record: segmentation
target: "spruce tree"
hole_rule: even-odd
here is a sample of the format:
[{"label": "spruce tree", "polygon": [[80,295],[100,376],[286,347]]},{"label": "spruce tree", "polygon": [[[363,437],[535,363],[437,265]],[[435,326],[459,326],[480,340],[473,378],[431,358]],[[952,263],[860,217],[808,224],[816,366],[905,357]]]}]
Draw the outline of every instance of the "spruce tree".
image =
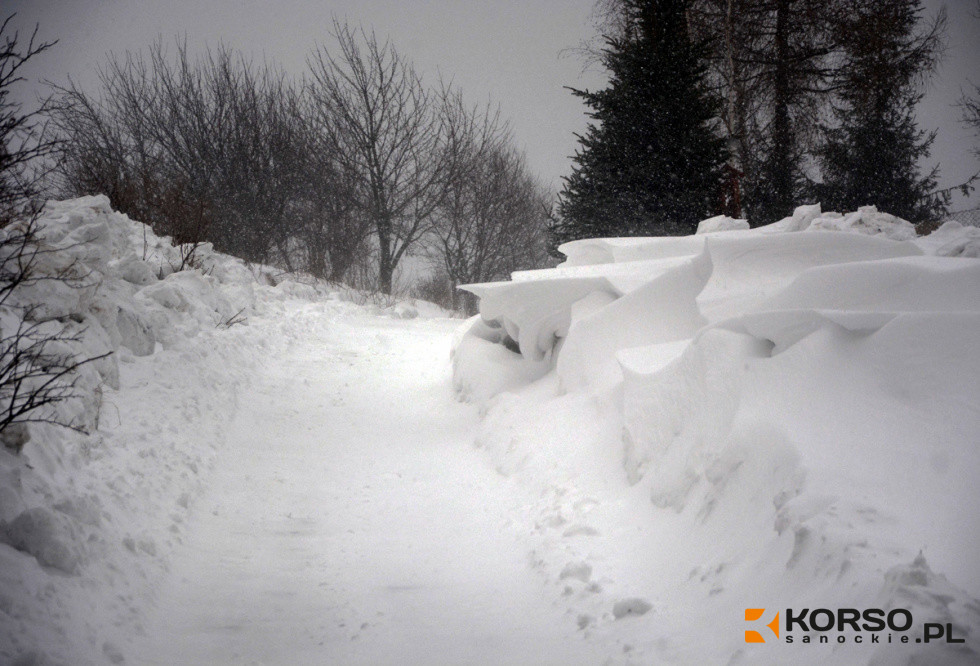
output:
[{"label": "spruce tree", "polygon": [[816,187],[817,194],[826,209],[849,210],[868,204],[913,222],[924,221],[945,213],[946,201],[930,194],[936,189],[937,167],[925,175],[920,174],[919,159],[927,157],[936,132],[928,133],[917,128],[914,108],[922,96],[921,85],[926,75],[934,68],[941,51],[944,14],[940,14],[930,25],[920,30],[921,0],[856,0],[841,27],[843,61],[837,77],[838,99],[833,108],[834,125],[824,128],[826,140],[818,153],[823,182]]},{"label": "spruce tree", "polygon": [[591,122],[574,157],[573,173],[567,177],[558,204],[559,221],[552,229],[558,242],[587,237],[692,234],[700,220],[710,215],[719,204],[722,168],[726,159],[724,141],[714,131],[719,102],[706,91],[702,45],[691,43],[686,14],[688,0],[623,0],[627,29],[620,34],[606,37],[602,60],[610,75],[608,87],[600,91],[572,90],[590,109]]}]

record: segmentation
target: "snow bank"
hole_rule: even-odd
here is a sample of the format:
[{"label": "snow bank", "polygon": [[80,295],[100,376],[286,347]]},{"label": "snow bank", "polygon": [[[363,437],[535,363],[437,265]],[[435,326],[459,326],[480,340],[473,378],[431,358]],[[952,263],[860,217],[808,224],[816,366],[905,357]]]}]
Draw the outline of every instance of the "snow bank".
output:
[{"label": "snow bank", "polygon": [[736,219],[721,215],[701,221],[698,225],[696,232],[698,234],[721,232],[726,231],[747,230],[751,227],[746,219]]},{"label": "snow bank", "polygon": [[864,206],[855,212],[845,215],[831,214],[815,218],[806,229],[813,230],[840,230],[851,231],[869,235],[883,235],[894,240],[911,240],[915,238],[916,234],[914,226],[909,222],[888,214],[880,212],[873,206]]},{"label": "snow bank", "polygon": [[927,253],[942,256],[980,258],[980,227],[966,226],[954,220],[949,220],[931,234],[916,241]]},{"label": "snow bank", "polygon": [[[474,287],[488,302],[456,348],[460,351],[483,329],[506,331],[507,358],[487,336],[454,367],[456,385],[469,387],[463,397],[481,401],[487,414],[479,441],[500,472],[534,486],[543,500],[530,511],[537,527],[528,536],[536,567],[555,582],[587,638],[621,646],[629,663],[976,663],[980,649],[980,494],[976,481],[980,476],[980,260],[971,257],[974,234],[948,222],[931,236],[918,239],[909,223],[868,207],[847,215],[820,212],[819,206],[805,206],[774,226],[672,239],[607,239],[580,241],[562,247],[570,261],[549,271],[523,273],[510,283]],[[857,643],[853,631],[832,632],[831,645],[802,645],[803,632],[758,646],[744,641],[745,608],[904,608],[916,618],[910,644]],[[915,644],[923,622],[949,623],[964,644]]]},{"label": "snow bank", "polygon": [[[142,629],[145,606],[164,577],[226,437],[240,391],[246,387],[268,355],[339,316],[357,316],[367,310],[350,302],[366,296],[310,280],[270,278],[276,271],[268,267],[250,267],[203,244],[194,251],[191,267],[180,269],[190,247],[178,248],[143,225],[113,211],[106,196],[49,203],[38,223],[41,247],[36,266],[38,276],[69,274],[78,279],[73,285],[45,280],[19,289],[8,307],[0,308],[0,325],[8,332],[27,307],[31,318],[52,332],[64,329],[81,340],[71,351],[82,358],[113,352],[106,359],[80,368],[77,397],[58,406],[60,419],[79,423],[89,434],[33,424],[21,433],[22,453],[0,446],[0,664],[73,664],[139,663],[124,649]],[[382,314],[401,318],[433,314],[431,304],[395,301]]]}]

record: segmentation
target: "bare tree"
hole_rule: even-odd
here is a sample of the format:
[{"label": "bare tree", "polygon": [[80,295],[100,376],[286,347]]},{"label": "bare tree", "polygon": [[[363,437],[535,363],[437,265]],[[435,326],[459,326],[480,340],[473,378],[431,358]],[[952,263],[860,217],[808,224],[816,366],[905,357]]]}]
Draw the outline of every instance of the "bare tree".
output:
[{"label": "bare tree", "polygon": [[508,127],[499,119],[499,112],[491,107],[467,107],[458,93],[448,92],[443,95],[443,122],[448,179],[445,194],[439,207],[438,223],[433,230],[431,252],[437,261],[437,269],[449,282],[451,307],[473,311],[476,302],[456,291],[456,287],[462,284],[507,278],[512,271],[538,267],[547,261],[546,243],[547,201],[542,188],[528,171],[523,156],[514,149]]},{"label": "bare tree", "polygon": [[305,270],[315,277],[338,283],[346,281],[354,265],[367,263],[370,252],[368,241],[372,229],[371,220],[364,215],[344,187],[343,181],[333,180],[332,176],[321,170],[312,174],[317,180],[311,183],[312,191],[305,211],[301,214],[298,235],[302,241],[307,260]]},{"label": "bare tree", "polygon": [[308,61],[312,79],[309,90],[315,113],[313,120],[325,143],[336,157],[342,170],[356,176],[358,204],[372,222],[378,245],[378,286],[383,293],[391,293],[394,270],[405,255],[432,227],[442,195],[446,171],[441,145],[441,130],[432,92],[426,88],[410,62],[398,53],[388,41],[380,42],[374,34],[334,21],[338,52],[334,54],[319,46]]},{"label": "bare tree", "polygon": [[353,168],[348,160],[341,159],[327,133],[322,131],[322,125],[329,119],[318,115],[315,104],[304,95],[303,124],[306,132],[304,158],[306,178],[304,195],[300,203],[298,234],[306,254],[306,269],[311,275],[338,283],[349,279],[354,264],[366,264],[369,253],[368,241],[374,227],[373,223],[362,204],[363,196],[357,189],[362,186],[358,171]]},{"label": "bare tree", "polygon": [[[58,90],[52,109],[54,124],[66,140],[60,170],[65,195],[105,191],[116,207],[189,248],[183,262],[193,264],[195,244],[208,239],[219,249],[252,261],[276,263],[289,271],[304,270],[318,278],[358,283],[391,294],[395,270],[401,260],[454,218],[457,229],[451,243],[459,256],[473,237],[485,241],[445,200],[452,181],[456,196],[469,196],[468,214],[487,221],[489,213],[474,213],[476,190],[510,178],[510,187],[533,191],[526,169],[508,147],[503,124],[486,114],[480,123],[449,85],[437,91],[426,87],[408,60],[372,34],[335,22],[336,48],[319,48],[309,57],[310,79],[296,87],[274,66],[257,67],[223,47],[192,60],[183,42],[169,55],[158,41],[147,53],[110,58],[101,73],[101,94],[96,98],[72,83]],[[470,267],[452,270],[457,284],[484,270]],[[531,218],[536,218],[541,196],[535,192]],[[498,252],[518,251],[500,241]],[[538,245],[524,241],[520,251]]]}]

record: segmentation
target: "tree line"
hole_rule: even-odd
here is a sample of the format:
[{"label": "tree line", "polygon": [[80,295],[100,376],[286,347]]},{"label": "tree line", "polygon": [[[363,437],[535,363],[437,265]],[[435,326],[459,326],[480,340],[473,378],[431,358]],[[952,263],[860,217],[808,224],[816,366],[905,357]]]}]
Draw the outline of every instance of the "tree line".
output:
[{"label": "tree line", "polygon": [[587,57],[607,70],[610,82],[602,91],[571,90],[587,104],[592,121],[580,140],[551,225],[555,242],[593,235],[693,234],[698,221],[715,213],[747,218],[754,224],[769,223],[789,214],[803,200],[820,201],[827,209],[850,210],[868,203],[919,224],[945,214],[951,192],[937,190],[938,168],[922,174],[919,161],[928,155],[935,133],[919,130],[914,113],[924,84],[941,59],[946,12],[926,18],[919,0],[598,0],[599,41],[584,48]]},{"label": "tree line", "polygon": [[219,47],[194,58],[182,41],[169,50],[159,41],[146,52],[107,58],[96,94],[71,82],[56,89],[45,110],[62,147],[56,169],[58,194],[66,196],[105,192],[117,209],[182,243],[212,242],[217,249],[247,259],[391,294],[397,267],[410,253],[423,257],[436,273],[437,293],[451,306],[461,306],[456,285],[505,278],[513,271],[545,262],[549,195],[531,173],[494,105],[471,106],[452,84],[427,85],[407,57],[373,33],[335,20],[332,45],[320,45],[308,56],[306,74],[297,81],[270,62],[254,63],[230,48]]},{"label": "tree line", "polygon": [[86,424],[63,415],[56,406],[81,396],[80,369],[107,356],[81,357],[82,328],[68,318],[57,318],[38,306],[30,289],[43,282],[83,289],[97,279],[74,261],[44,262],[59,250],[46,245],[39,231],[45,198],[106,193],[117,208],[181,245],[184,268],[195,268],[195,250],[204,242],[245,259],[390,294],[396,268],[410,252],[425,258],[434,272],[421,291],[451,307],[473,311],[475,304],[456,293],[458,284],[506,278],[512,270],[537,267],[547,260],[546,227],[550,196],[530,172],[496,106],[470,105],[453,85],[426,86],[407,58],[369,32],[335,22],[335,45],[317,48],[309,57],[307,75],[296,81],[270,63],[255,64],[224,46],[192,58],[184,42],[171,53],[159,42],[145,53],[108,58],[95,94],[69,81],[34,108],[25,109],[13,95],[27,63],[58,44],[37,40],[38,28],[24,38],[6,17],[0,27],[0,445],[19,453],[31,438],[30,424],[46,424],[84,431]]}]

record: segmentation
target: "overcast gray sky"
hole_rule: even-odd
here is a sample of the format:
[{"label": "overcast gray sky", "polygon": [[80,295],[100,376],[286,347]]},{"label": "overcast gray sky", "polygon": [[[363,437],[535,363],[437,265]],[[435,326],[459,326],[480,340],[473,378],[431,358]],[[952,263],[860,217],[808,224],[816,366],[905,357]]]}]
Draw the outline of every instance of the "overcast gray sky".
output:
[{"label": "overcast gray sky", "polygon": [[[398,49],[434,82],[439,73],[454,80],[474,103],[489,98],[500,103],[505,117],[511,120],[516,140],[526,150],[531,168],[554,188],[560,187],[560,177],[568,172],[576,144],[574,133],[585,128],[584,106],[562,86],[595,87],[603,81],[597,73],[583,73],[580,60],[560,52],[590,37],[593,0],[1,0],[3,16],[15,11],[22,31],[40,22],[40,38],[60,40],[56,47],[38,59],[26,73],[32,79],[46,78],[61,84],[69,74],[84,86],[94,83],[96,69],[109,50],[120,54],[145,47],[159,35],[168,40],[185,33],[192,49],[219,42],[280,63],[290,72],[302,72],[306,56],[316,42],[328,43],[332,15],[373,28],[380,35],[389,35]],[[980,18],[976,18],[977,0],[925,0],[930,12],[945,4],[950,14],[949,51],[940,73],[933,79],[919,113],[920,128],[940,130],[931,161],[942,163],[942,185],[958,183],[980,168],[973,151],[980,141],[959,124],[959,111],[951,106],[969,80],[980,83]],[[968,201],[957,199],[953,208],[980,206],[980,192]]]}]

